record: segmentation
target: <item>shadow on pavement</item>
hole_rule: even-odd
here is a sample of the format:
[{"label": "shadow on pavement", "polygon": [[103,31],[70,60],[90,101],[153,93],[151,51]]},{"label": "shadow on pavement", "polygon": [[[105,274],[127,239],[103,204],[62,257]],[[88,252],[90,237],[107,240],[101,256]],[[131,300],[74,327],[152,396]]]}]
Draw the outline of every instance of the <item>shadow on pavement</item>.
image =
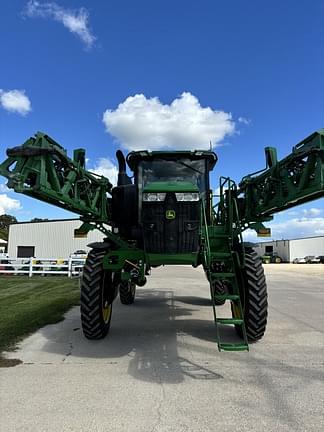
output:
[{"label": "shadow on pavement", "polygon": [[201,306],[207,306],[211,307],[212,303],[210,298],[205,298],[193,296],[175,296],[174,299],[176,301],[180,301],[180,302],[192,305]]},{"label": "shadow on pavement", "polygon": [[[222,376],[178,354],[178,345],[186,351],[186,343],[181,336],[189,335],[199,339],[214,342],[213,351],[217,354],[217,349],[214,322],[207,320],[189,319],[195,309],[176,305],[172,290],[158,290],[138,289],[135,303],[129,306],[121,305],[118,299],[115,301],[111,327],[109,335],[105,339],[98,341],[90,341],[84,338],[81,328],[80,319],[77,314],[64,322],[63,331],[51,331],[49,327],[41,330],[47,339],[43,351],[68,356],[70,360],[74,357],[82,358],[106,359],[107,363],[125,356],[129,356],[128,373],[138,379],[150,382],[167,383],[178,383],[184,380],[184,376],[188,376],[194,379],[220,379]],[[190,297],[178,298],[176,300],[184,299],[189,303],[191,298],[195,304],[198,298]],[[69,346],[69,353],[66,352],[67,342]],[[191,344],[187,351],[193,350]],[[210,348],[206,348],[209,353]]]}]

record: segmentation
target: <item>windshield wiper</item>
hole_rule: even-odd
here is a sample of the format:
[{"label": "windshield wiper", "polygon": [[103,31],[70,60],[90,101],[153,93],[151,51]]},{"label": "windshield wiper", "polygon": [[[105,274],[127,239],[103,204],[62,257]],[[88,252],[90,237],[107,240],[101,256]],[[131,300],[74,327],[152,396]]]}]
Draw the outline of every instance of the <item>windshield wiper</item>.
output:
[{"label": "windshield wiper", "polygon": [[173,159],[162,158],[160,159],[169,162],[171,162],[182,165],[186,167],[195,172],[199,173],[200,175],[204,175],[202,174],[204,173],[199,170],[182,161],[178,161]]},{"label": "windshield wiper", "polygon": [[201,175],[203,175],[203,173],[199,170],[189,165],[184,162],[180,161],[176,162],[178,161],[173,161],[180,164],[200,174]]}]

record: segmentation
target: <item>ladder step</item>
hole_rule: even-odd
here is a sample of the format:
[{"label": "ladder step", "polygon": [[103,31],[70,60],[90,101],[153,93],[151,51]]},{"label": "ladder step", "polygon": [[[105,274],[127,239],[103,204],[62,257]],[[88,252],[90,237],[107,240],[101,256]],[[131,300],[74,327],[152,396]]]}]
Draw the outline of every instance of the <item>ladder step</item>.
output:
[{"label": "ladder step", "polygon": [[214,299],[220,301],[228,300],[235,301],[236,301],[240,300],[240,296],[238,295],[226,294],[222,294],[224,295],[214,295]]},{"label": "ladder step", "polygon": [[231,278],[235,277],[235,273],[229,272],[225,273],[222,272],[218,273],[212,273],[212,279],[219,280],[217,279]]},{"label": "ladder step", "polygon": [[248,344],[242,343],[221,343],[218,345],[219,349],[219,350],[228,351],[249,351],[249,349]]},{"label": "ladder step", "polygon": [[243,325],[244,322],[243,319],[233,318],[217,318],[216,321],[219,324],[230,325],[234,324],[239,325]]}]

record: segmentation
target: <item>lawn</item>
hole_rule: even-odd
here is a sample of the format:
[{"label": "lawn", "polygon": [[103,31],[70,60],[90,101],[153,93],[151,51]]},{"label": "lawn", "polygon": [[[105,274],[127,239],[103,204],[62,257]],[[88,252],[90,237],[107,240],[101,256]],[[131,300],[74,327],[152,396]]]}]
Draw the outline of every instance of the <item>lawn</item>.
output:
[{"label": "lawn", "polygon": [[63,314],[72,306],[78,304],[79,300],[79,284],[78,279],[70,279],[66,277],[32,277],[32,278],[16,276],[0,276],[0,352],[14,347],[15,344],[25,336],[35,331],[39,328],[47,324],[58,322],[63,318]]}]

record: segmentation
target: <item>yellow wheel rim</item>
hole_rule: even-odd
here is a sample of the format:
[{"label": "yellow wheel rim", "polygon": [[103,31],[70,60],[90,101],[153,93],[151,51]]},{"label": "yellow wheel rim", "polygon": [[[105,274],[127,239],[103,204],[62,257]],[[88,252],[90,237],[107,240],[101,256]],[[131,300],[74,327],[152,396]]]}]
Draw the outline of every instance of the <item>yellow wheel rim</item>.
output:
[{"label": "yellow wheel rim", "polygon": [[105,304],[102,308],[102,316],[105,323],[108,323],[111,315],[112,305],[110,304],[109,306],[106,302]]}]

